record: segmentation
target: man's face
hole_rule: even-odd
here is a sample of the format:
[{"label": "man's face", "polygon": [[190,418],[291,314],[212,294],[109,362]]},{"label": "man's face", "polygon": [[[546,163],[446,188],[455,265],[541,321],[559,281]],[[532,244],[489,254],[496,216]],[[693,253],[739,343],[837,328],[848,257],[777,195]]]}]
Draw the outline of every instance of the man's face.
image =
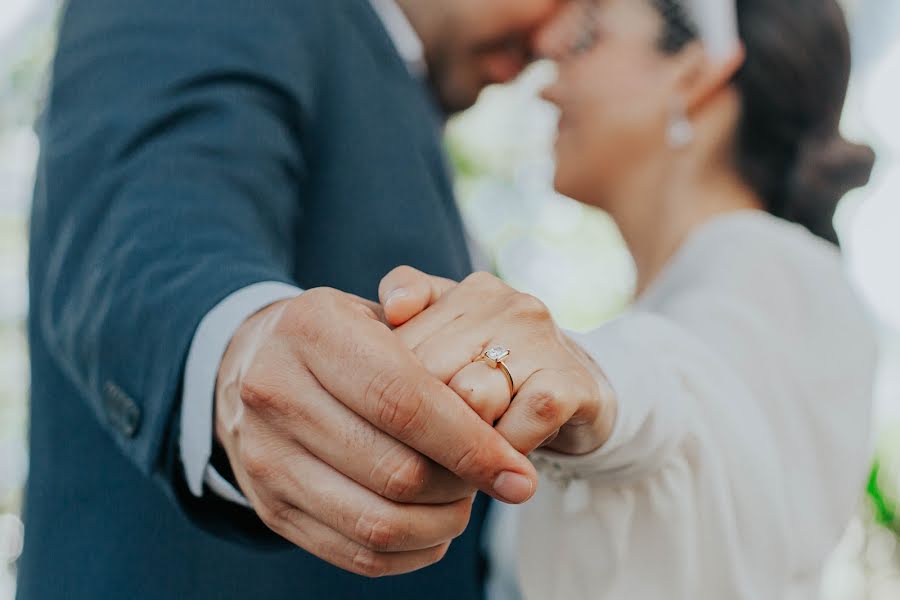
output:
[{"label": "man's face", "polygon": [[426,51],[430,78],[442,107],[448,114],[463,110],[474,104],[483,88],[490,84],[507,82],[515,78],[532,60],[532,41],[536,32],[555,15],[557,11],[568,0],[445,0],[441,2],[433,1],[429,10],[440,12],[439,31],[428,40]]}]

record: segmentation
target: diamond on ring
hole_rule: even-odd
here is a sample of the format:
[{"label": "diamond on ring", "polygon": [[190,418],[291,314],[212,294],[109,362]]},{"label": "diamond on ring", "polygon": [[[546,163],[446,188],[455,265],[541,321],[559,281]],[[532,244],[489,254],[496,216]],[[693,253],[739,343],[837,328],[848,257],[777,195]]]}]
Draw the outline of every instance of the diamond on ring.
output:
[{"label": "diamond on ring", "polygon": [[510,398],[514,397],[515,391],[515,386],[512,376],[507,367],[503,362],[511,353],[509,349],[498,345],[492,346],[483,351],[477,360],[486,362],[489,366],[502,372],[508,384],[509,388]]},{"label": "diamond on ring", "polygon": [[494,346],[487,349],[484,353],[484,357],[494,362],[498,362],[502,360],[510,355],[510,350],[506,348],[499,346]]}]

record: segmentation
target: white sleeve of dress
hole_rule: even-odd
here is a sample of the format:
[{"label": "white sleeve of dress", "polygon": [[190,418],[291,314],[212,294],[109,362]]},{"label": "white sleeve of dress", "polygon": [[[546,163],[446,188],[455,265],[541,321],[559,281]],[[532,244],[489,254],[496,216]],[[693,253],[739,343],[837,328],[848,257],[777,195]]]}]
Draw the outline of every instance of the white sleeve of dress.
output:
[{"label": "white sleeve of dress", "polygon": [[[784,374],[810,365],[801,361],[779,370],[778,360],[788,361],[796,347],[792,333],[766,327],[769,322],[752,302],[735,302],[709,294],[689,298],[675,320],[663,314],[633,311],[591,333],[571,336],[599,363],[618,397],[618,416],[609,442],[593,454],[576,457],[538,450],[532,457],[546,481],[533,502],[522,509],[519,575],[526,598],[556,599],[580,597],[612,598],[729,599],[785,598],[792,574],[808,567],[810,579],[817,576],[823,537],[836,540],[853,507],[854,484],[862,478],[863,454],[851,447],[866,445],[865,407],[838,408],[839,385],[827,397],[810,398]],[[817,546],[810,551],[793,537],[815,537]],[[781,390],[764,399],[759,390]],[[824,351],[822,369],[832,363]],[[835,405],[834,415],[821,415]],[[752,378],[770,379],[756,385]]]},{"label": "white sleeve of dress", "polygon": [[532,460],[543,475],[562,484],[575,479],[608,479],[618,481],[631,480],[658,469],[660,463],[672,452],[672,447],[687,433],[689,416],[672,397],[680,385],[678,372],[666,365],[664,357],[656,358],[667,338],[672,335],[671,326],[653,314],[632,312],[588,334],[566,332],[600,365],[619,401],[617,416],[610,438],[602,448],[586,456],[571,456],[540,449],[532,454]]},{"label": "white sleeve of dress", "polygon": [[234,334],[242,323],[253,314],[278,301],[298,296],[303,290],[280,282],[261,282],[241,289],[228,296],[217,305],[203,318],[194,335],[185,365],[180,423],[180,452],[187,483],[191,492],[198,497],[203,494],[204,483],[216,494],[232,502],[247,506],[247,501],[239,491],[209,465],[214,435],[213,422],[215,387],[220,362]]}]

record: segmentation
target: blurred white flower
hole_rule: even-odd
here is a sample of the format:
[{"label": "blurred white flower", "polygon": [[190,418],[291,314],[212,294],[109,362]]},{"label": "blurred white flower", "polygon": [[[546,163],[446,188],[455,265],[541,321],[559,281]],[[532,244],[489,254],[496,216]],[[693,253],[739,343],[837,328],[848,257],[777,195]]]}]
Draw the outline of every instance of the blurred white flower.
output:
[{"label": "blurred white flower", "polygon": [[16,515],[8,514],[2,514],[0,517],[0,566],[6,567],[6,564],[14,562],[20,555],[22,551],[24,538],[24,527],[22,522]]},{"label": "blurred white flower", "polygon": [[36,2],[33,0],[3,0],[0,4],[0,42],[4,42],[21,29],[35,8]]},{"label": "blurred white flower", "polygon": [[12,493],[20,489],[25,480],[27,467],[26,447],[18,434],[10,439],[0,439],[0,499],[7,497]]},{"label": "blurred white flower", "polygon": [[867,77],[863,102],[863,115],[872,133],[877,139],[888,147],[896,151],[900,151],[900,95],[900,40],[896,40],[885,55],[876,64]]}]

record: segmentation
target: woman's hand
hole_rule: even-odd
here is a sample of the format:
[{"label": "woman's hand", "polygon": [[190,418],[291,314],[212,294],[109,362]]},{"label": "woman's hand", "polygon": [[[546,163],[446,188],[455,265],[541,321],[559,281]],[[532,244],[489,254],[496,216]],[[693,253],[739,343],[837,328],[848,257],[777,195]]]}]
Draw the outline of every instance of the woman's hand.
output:
[{"label": "woman's hand", "polygon": [[[478,272],[460,283],[427,275],[409,267],[398,267],[382,280],[379,292],[386,320],[431,373],[445,382],[486,421],[491,424],[519,451],[526,454],[541,446],[569,454],[586,454],[602,446],[609,437],[616,414],[616,400],[601,370],[586,353],[557,327],[544,304],[534,297],[514,290],[492,275]],[[512,378],[512,387],[502,371],[479,358],[486,349],[496,346],[509,349],[509,355],[502,361]]]}]

